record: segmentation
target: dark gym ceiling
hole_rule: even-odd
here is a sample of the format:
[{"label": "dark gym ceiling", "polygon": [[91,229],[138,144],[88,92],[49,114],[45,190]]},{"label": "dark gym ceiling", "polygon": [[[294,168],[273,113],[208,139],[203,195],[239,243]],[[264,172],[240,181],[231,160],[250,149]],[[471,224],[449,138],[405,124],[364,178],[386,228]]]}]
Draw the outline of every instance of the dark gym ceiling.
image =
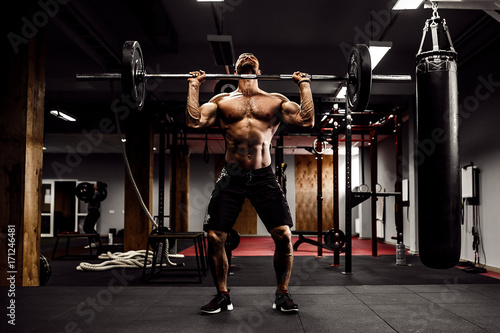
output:
[{"label": "dark gym ceiling", "polygon": [[[101,118],[112,117],[111,103],[120,96],[121,87],[119,82],[88,82],[76,81],[75,74],[89,72],[119,72],[121,68],[121,48],[125,40],[136,40],[140,42],[148,72],[183,73],[203,68],[207,73],[226,73],[226,67],[216,65],[206,35],[231,34],[235,55],[251,51],[259,58],[263,74],[288,74],[298,70],[315,74],[345,75],[347,69],[346,60],[350,46],[356,43],[366,43],[370,40],[392,42],[394,46],[375,69],[373,74],[411,74],[414,81],[405,83],[374,83],[369,108],[390,108],[411,103],[415,91],[414,82],[415,55],[419,46],[425,21],[433,12],[429,9],[396,12],[390,10],[394,1],[382,0],[359,1],[315,0],[304,1],[227,0],[221,4],[200,3],[195,0],[73,0],[59,8],[47,27],[46,92],[47,110],[57,105],[78,118],[76,123],[65,122],[45,113],[46,144],[52,152],[64,152],[64,146],[79,139],[82,129],[98,129]],[[474,62],[475,57],[482,52],[491,52],[492,48],[499,49],[500,22],[482,10],[439,9],[440,15],[446,19],[459,56],[459,66]],[[173,113],[182,112],[186,97],[187,84],[185,80],[164,80],[148,91],[145,111],[154,107],[169,107]],[[312,83],[315,100],[326,108],[332,107],[329,99],[338,88],[339,82]],[[259,83],[264,90],[280,92],[295,99],[299,89],[292,83],[287,81]],[[208,100],[214,93],[215,81],[208,81],[203,85],[201,100]],[[113,151],[115,146],[103,146],[95,151]]]}]

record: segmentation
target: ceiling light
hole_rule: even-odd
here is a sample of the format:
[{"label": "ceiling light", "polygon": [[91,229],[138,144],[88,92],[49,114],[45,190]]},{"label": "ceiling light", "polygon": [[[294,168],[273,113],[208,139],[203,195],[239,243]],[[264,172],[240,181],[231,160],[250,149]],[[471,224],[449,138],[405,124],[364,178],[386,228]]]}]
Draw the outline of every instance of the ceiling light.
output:
[{"label": "ceiling light", "polygon": [[224,2],[224,0],[197,0],[197,2]]},{"label": "ceiling light", "polygon": [[52,109],[50,112],[50,114],[55,116],[66,121],[76,122],[74,121],[78,120],[73,116],[70,115],[66,113],[56,109]]},{"label": "ceiling light", "polygon": [[344,98],[346,97],[347,87],[345,86],[343,86],[338,92],[336,96],[334,97],[337,98]]},{"label": "ceiling light", "polygon": [[369,48],[371,60],[371,65],[373,70],[376,66],[390,49],[391,49],[392,45],[392,42],[382,41],[370,41],[369,44]]},{"label": "ceiling light", "polygon": [[392,9],[395,10],[411,10],[416,9],[425,1],[423,0],[398,0]]}]

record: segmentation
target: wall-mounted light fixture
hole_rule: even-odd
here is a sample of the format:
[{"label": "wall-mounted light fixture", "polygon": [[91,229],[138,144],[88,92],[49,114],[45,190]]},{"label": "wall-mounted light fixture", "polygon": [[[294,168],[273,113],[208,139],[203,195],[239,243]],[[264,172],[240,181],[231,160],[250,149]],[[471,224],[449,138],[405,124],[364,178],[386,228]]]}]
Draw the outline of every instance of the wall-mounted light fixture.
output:
[{"label": "wall-mounted light fixture", "polygon": [[76,122],[74,121],[78,120],[73,116],[56,108],[55,108],[50,111],[50,114],[55,116],[66,121]]}]

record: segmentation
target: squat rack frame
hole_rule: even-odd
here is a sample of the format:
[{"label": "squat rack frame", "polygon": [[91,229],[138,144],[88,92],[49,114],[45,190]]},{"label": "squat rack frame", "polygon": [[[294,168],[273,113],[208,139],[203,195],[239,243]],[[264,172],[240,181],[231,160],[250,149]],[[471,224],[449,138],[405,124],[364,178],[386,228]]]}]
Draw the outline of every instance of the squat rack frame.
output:
[{"label": "squat rack frame", "polygon": [[[328,142],[332,145],[333,157],[333,193],[334,216],[333,228],[339,231],[339,183],[338,179],[339,141],[345,141],[345,232],[345,270],[341,273],[347,275],[352,274],[352,209],[367,199],[371,197],[371,214],[372,256],[378,256],[377,243],[376,204],[377,197],[395,196],[395,215],[397,235],[396,239],[397,244],[404,247],[403,215],[402,210],[403,205],[402,198],[402,180],[403,176],[402,161],[402,123],[401,110],[397,108],[373,125],[353,125],[353,113],[347,106],[345,113],[328,114],[320,125],[321,129],[318,135],[324,137],[329,136]],[[395,135],[396,175],[395,192],[373,192],[377,184],[377,142],[379,131],[393,121],[393,131]],[[372,192],[358,192],[352,190],[352,137],[354,131],[369,132],[370,136],[370,180]],[[339,116],[345,119],[328,135],[322,125]],[[335,248],[332,266],[336,267],[340,266],[340,250]],[[319,242],[322,230],[322,217],[318,214],[318,242]],[[320,158],[318,158],[318,184],[320,184],[321,173]],[[406,265],[403,252],[403,258],[397,261],[398,265]],[[369,115],[374,113],[366,112],[357,112],[356,115]],[[318,245],[318,257],[322,252],[322,247]],[[341,140],[339,136],[343,131],[345,138]],[[322,202],[318,200],[318,206]]]}]

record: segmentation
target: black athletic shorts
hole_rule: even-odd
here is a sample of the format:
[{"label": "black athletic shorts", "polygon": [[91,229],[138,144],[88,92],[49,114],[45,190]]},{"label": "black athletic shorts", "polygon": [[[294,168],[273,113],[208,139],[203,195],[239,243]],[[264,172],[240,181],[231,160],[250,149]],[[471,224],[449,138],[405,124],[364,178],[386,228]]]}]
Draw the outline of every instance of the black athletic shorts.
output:
[{"label": "black athletic shorts", "polygon": [[293,224],[288,204],[285,196],[270,166],[260,169],[248,171],[244,171],[240,168],[226,165],[222,170],[214,188],[210,201],[204,223],[204,231],[213,230],[228,232],[232,229],[240,212],[245,199],[248,198],[269,232],[273,228],[285,225],[292,227]]}]

